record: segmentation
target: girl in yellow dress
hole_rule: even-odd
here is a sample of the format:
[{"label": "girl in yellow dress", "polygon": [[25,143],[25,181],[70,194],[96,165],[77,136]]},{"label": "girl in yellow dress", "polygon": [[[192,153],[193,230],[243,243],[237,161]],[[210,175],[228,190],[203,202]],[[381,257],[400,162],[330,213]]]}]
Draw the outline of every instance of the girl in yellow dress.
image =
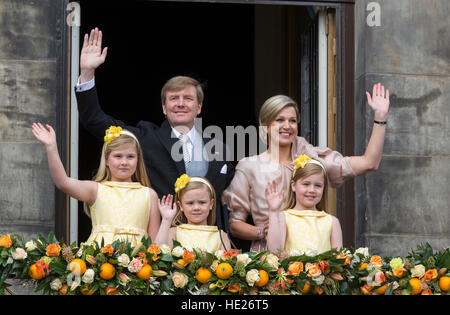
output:
[{"label": "girl in yellow dress", "polygon": [[214,225],[215,221],[216,205],[216,196],[214,188],[208,180],[202,177],[188,177],[185,173],[177,179],[175,186],[175,203],[172,195],[164,196],[161,201],[158,201],[162,219],[156,242],[159,246],[164,244],[172,246],[174,240],[180,242],[183,247],[189,247],[204,250],[213,253],[221,249],[230,250],[230,242],[227,234],[220,230]]},{"label": "girl in yellow dress", "polygon": [[294,162],[294,169],[289,189],[288,197],[282,211],[280,209],[284,199],[284,191],[278,192],[276,180],[268,184],[265,193],[269,208],[269,225],[267,238],[268,242],[268,249],[273,252],[283,251],[293,254],[304,254],[313,256],[331,249],[342,247],[342,233],[340,224],[337,218],[317,208],[326,190],[327,178],[324,166],[319,162],[301,154]]},{"label": "girl in yellow dress", "polygon": [[32,127],[32,131],[36,138],[45,145],[46,149],[51,177],[58,188],[72,197],[85,203],[85,211],[92,221],[92,232],[86,243],[93,244],[96,240],[100,246],[102,241],[106,244],[110,244],[117,239],[128,240],[135,246],[139,243],[141,238],[148,235],[154,238],[159,229],[160,219],[156,193],[151,187],[147,176],[139,141],[132,133],[119,127],[110,127],[106,132],[99,169],[93,180],[80,180],[68,177],[59,156],[58,151],[55,132],[51,126],[34,123]]}]

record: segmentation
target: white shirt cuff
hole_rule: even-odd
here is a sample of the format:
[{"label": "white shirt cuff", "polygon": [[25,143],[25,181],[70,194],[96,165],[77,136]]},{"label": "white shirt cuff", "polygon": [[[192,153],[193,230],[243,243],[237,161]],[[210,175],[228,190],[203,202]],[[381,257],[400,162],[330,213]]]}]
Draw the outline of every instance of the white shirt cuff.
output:
[{"label": "white shirt cuff", "polygon": [[83,92],[92,89],[95,85],[95,76],[94,78],[87,82],[83,83],[80,84],[80,79],[79,77],[77,83],[75,87],[76,92]]}]

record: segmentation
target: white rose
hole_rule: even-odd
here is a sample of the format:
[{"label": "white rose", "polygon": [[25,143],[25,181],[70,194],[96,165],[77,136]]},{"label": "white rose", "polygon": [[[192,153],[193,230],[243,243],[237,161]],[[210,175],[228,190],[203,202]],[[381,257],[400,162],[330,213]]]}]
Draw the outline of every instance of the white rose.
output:
[{"label": "white rose", "polygon": [[124,253],[122,254],[117,258],[118,264],[119,266],[126,267],[129,265],[130,261],[130,259],[128,255]]},{"label": "white rose", "polygon": [[312,280],[315,281],[317,285],[319,285],[323,284],[324,280],[325,280],[325,276],[323,275],[321,275],[317,277],[312,278],[314,279]]},{"label": "white rose", "polygon": [[361,254],[365,257],[368,257],[369,255],[369,251],[368,247],[362,247],[358,248],[355,252],[355,254]]},{"label": "white rose", "polygon": [[419,278],[419,279],[423,277],[425,273],[425,267],[423,265],[419,264],[420,265],[417,265],[413,268],[411,270],[411,276]]},{"label": "white rose", "polygon": [[182,257],[184,252],[184,249],[182,247],[179,246],[175,247],[172,251],[172,255],[176,257]]},{"label": "white rose", "polygon": [[35,249],[36,249],[37,245],[36,244],[33,240],[29,241],[25,244],[25,246],[27,251],[31,251]]},{"label": "white rose", "polygon": [[253,269],[249,271],[248,271],[246,275],[246,279],[247,283],[251,286],[253,286],[255,282],[259,281],[260,279],[259,271],[257,269]]},{"label": "white rose", "polygon": [[21,248],[16,248],[16,249],[12,254],[13,259],[17,260],[22,259],[22,260],[26,258],[27,258],[27,254],[25,250]]},{"label": "white rose", "polygon": [[171,248],[167,245],[164,244],[160,246],[160,248],[163,254],[171,254]]},{"label": "white rose", "polygon": [[277,270],[279,266],[279,259],[276,255],[270,254],[266,256],[266,261],[271,269],[272,270]]},{"label": "white rose", "polygon": [[305,253],[298,249],[291,249],[289,252],[289,256],[300,256],[304,254]]},{"label": "white rose", "polygon": [[93,269],[87,269],[82,278],[82,281],[87,284],[89,284],[93,282],[94,281],[95,273]]},{"label": "white rose", "polygon": [[225,259],[224,255],[225,251],[221,250],[217,250],[215,253],[215,256],[219,259],[225,260],[223,259]]},{"label": "white rose", "polygon": [[252,259],[250,258],[249,258],[248,254],[240,254],[236,256],[237,260],[237,262],[239,262],[243,264],[245,266],[249,263],[250,263]]},{"label": "white rose", "polygon": [[175,272],[172,277],[172,280],[176,288],[182,288],[187,285],[188,281],[189,280],[187,275],[183,273],[177,272]]},{"label": "white rose", "polygon": [[51,281],[50,286],[51,289],[56,291],[61,289],[62,285],[62,283],[60,279],[59,278],[55,278],[55,279]]}]

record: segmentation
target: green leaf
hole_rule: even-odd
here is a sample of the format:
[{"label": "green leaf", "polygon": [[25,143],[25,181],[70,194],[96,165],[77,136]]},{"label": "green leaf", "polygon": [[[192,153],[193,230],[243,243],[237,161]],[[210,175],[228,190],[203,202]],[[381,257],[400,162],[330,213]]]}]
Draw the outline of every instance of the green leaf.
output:
[{"label": "green leaf", "polygon": [[162,254],[160,260],[166,262],[173,262],[175,261],[172,256],[173,255],[167,254]]}]

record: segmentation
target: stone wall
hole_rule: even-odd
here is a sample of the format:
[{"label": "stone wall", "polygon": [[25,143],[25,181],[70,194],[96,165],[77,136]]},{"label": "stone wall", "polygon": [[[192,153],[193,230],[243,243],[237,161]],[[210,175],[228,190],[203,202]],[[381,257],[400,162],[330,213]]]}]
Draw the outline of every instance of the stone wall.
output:
[{"label": "stone wall", "polygon": [[[1,176],[0,187],[0,234],[8,232],[22,235],[26,240],[35,237],[39,232],[45,235],[54,230],[54,201],[55,197],[54,186],[49,174],[45,149],[34,137],[31,131],[31,124],[38,121],[55,125],[56,93],[56,71],[57,67],[56,44],[58,1],[46,0],[34,1],[0,0],[0,172]],[[13,292],[18,293],[29,292],[26,288],[14,287]]]},{"label": "stone wall", "polygon": [[401,0],[395,1],[379,0],[381,25],[370,27],[366,24],[367,8],[368,0],[356,0],[355,11],[355,44],[356,48],[355,85],[355,132],[356,154],[363,154],[373,126],[373,114],[367,103],[365,91],[371,91],[373,84],[380,82],[391,91],[391,104],[382,162],[378,170],[355,180],[356,208],[356,246],[367,246],[372,250],[384,255],[404,255],[418,244],[428,242],[436,249],[448,247],[450,243],[450,155],[449,137],[450,101],[450,1],[445,0]]}]

